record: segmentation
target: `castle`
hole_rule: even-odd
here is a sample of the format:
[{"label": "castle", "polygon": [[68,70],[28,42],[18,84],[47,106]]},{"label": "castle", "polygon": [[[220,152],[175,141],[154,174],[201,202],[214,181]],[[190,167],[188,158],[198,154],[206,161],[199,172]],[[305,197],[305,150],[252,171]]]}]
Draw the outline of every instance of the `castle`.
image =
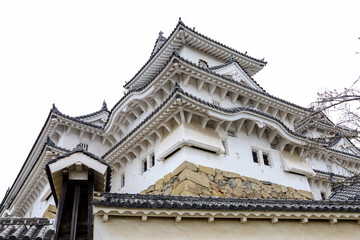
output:
[{"label": "castle", "polygon": [[167,238],[180,239],[185,236],[196,239],[214,239],[220,236],[231,238],[240,234],[244,237],[260,236],[266,233],[274,237],[282,230],[284,239],[299,234],[314,236],[320,232],[338,239],[342,236],[346,238],[358,231],[356,225],[360,219],[360,210],[357,200],[341,201],[326,200],[333,194],[332,183],[342,181],[360,170],[360,151],[345,137],[340,137],[348,130],[334,128],[334,124],[323,115],[317,119],[307,118],[314,110],[296,105],[268,93],[252,78],[267,64],[264,60],[255,58],[224,45],[190,28],[180,20],[168,38],[160,32],[150,57],[133,78],[124,85],[126,92],[110,112],[105,102],[100,110],[90,114],[75,117],[66,115],[53,106],[17,178],[0,205],[0,239],[70,239]]}]

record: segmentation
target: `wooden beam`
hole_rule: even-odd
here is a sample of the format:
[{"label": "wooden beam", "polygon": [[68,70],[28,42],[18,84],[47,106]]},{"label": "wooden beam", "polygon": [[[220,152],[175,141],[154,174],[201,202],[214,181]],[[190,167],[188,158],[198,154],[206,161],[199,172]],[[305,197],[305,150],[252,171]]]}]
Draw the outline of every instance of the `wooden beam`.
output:
[{"label": "wooden beam", "polygon": [[73,203],[72,215],[71,226],[70,236],[70,240],[76,240],[77,222],[79,209],[80,191],[80,185],[76,183],[75,187]]},{"label": "wooden beam", "polygon": [[200,79],[198,79],[197,82],[197,90],[200,91],[201,91],[203,86],[205,82],[204,80]]},{"label": "wooden beam", "polygon": [[190,123],[192,118],[193,114],[192,112],[187,112],[186,117],[186,122],[189,123]]},{"label": "wooden beam", "polygon": [[247,135],[250,136],[251,135],[256,124],[257,123],[253,121],[249,121],[249,122],[246,126],[247,131]]},{"label": "wooden beam", "polygon": [[215,130],[217,133],[221,125],[224,121],[220,121],[216,124],[215,129]]},{"label": "wooden beam", "polygon": [[258,129],[260,130],[256,133],[258,133],[258,139],[262,139],[261,138],[263,135],[266,129],[266,126],[263,127]]},{"label": "wooden beam", "polygon": [[205,117],[201,117],[200,119],[201,123],[201,127],[204,129],[205,128],[207,123],[210,119]]},{"label": "wooden beam", "polygon": [[269,143],[271,144],[275,138],[277,134],[277,132],[273,130],[268,130],[268,135],[267,133]]},{"label": "wooden beam", "polygon": [[220,98],[222,101],[225,97],[228,91],[228,89],[222,88],[220,88]]},{"label": "wooden beam", "polygon": [[191,76],[189,73],[188,76],[187,74],[183,81],[185,88],[187,86],[190,80]]},{"label": "wooden beam", "polygon": [[237,93],[231,92],[231,100],[232,104],[234,104],[238,98],[239,94]]},{"label": "wooden beam", "polygon": [[217,87],[215,84],[210,84],[209,87],[209,94],[211,97],[214,93]]},{"label": "wooden beam", "polygon": [[[63,214],[64,208],[65,199],[67,190],[68,182],[68,172],[67,170],[63,170],[62,175],[63,179],[62,186],[61,190],[60,195],[59,201],[57,205],[57,210],[56,219],[55,224],[56,222],[55,229],[55,234],[54,239],[58,239],[59,229],[60,231],[60,226]],[[55,200],[57,200],[55,191],[53,191],[54,196]],[[58,202],[56,201],[55,201],[56,203]],[[51,189],[54,190],[56,189]]]},{"label": "wooden beam", "polygon": [[235,122],[235,124],[236,132],[239,133],[240,132],[243,125],[245,121],[245,119],[242,119]]}]

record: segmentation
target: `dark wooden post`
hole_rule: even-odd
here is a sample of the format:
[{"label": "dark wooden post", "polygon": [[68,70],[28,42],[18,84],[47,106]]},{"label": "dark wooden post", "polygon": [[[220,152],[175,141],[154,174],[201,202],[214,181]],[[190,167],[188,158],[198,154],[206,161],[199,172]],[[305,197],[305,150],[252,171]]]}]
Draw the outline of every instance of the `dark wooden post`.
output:
[{"label": "dark wooden post", "polygon": [[89,169],[88,176],[88,224],[88,228],[87,239],[89,240],[93,240],[93,208],[92,203],[94,188],[94,173],[93,169]]},{"label": "dark wooden post", "polygon": [[[58,234],[60,229],[61,217],[62,219],[64,205],[66,194],[68,182],[68,174],[69,174],[67,169],[64,169],[62,172],[63,182],[60,194],[60,197],[57,212],[56,219],[55,234],[54,238],[55,240],[58,238]],[[56,194],[56,192],[52,193],[55,194]]]},{"label": "dark wooden post", "polygon": [[70,239],[72,240],[76,240],[77,223],[78,217],[79,208],[80,192],[80,185],[78,184],[76,184],[75,187],[73,203],[72,216],[71,224],[71,228]]}]

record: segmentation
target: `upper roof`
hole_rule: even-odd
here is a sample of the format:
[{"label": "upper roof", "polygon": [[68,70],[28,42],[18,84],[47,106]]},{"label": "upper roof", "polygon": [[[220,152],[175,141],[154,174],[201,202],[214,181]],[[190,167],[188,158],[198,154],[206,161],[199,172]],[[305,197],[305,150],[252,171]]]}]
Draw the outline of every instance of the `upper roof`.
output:
[{"label": "upper roof", "polygon": [[[128,89],[139,87],[156,73],[166,61],[172,53],[173,48],[179,48],[184,45],[189,45],[198,48],[202,48],[204,52],[210,51],[212,55],[217,55],[218,58],[226,61],[232,55],[240,64],[243,69],[251,76],[255,75],[259,71],[266,65],[266,61],[254,58],[229,47],[195,31],[187,26],[179,19],[178,23],[170,35],[167,39],[163,38],[157,40],[152,54],[149,59],[141,69],[137,72],[133,78],[123,86]],[[160,40],[161,44],[158,44]]]}]

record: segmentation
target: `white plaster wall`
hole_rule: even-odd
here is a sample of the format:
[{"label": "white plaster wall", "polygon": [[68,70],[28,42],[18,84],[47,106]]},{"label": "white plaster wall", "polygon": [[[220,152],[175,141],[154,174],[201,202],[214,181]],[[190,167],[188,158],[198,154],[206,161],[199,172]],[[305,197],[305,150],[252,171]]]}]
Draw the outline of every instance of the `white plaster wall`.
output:
[{"label": "white plaster wall", "polygon": [[47,184],[39,196],[34,202],[31,207],[24,216],[25,217],[42,217],[44,213],[50,204],[56,205],[55,204],[55,202],[52,196],[47,200],[45,199],[42,200],[42,197],[47,194],[50,187],[49,184]]},{"label": "white plaster wall", "polygon": [[87,144],[88,144],[88,151],[98,156],[102,156],[105,153],[111,148],[108,144],[102,144],[102,140],[100,136],[96,136],[91,142],[91,136],[87,133],[83,134],[82,138],[80,138],[80,133],[77,129],[73,129],[68,133],[64,133],[61,139],[58,143],[59,146],[70,150],[74,149],[80,142]]},{"label": "white plaster wall", "polygon": [[180,56],[196,64],[198,64],[199,59],[202,59],[206,61],[210,67],[223,64],[225,63],[224,61],[201,51],[192,47],[185,45],[179,49],[179,52]]},{"label": "white plaster wall", "polygon": [[[111,192],[137,193],[147,188],[168,173],[171,172],[185,160],[192,162],[196,164],[220,169],[238,173],[242,175],[262,180],[269,181],[302,190],[310,191],[310,187],[308,182],[307,177],[283,171],[282,166],[280,152],[271,148],[266,138],[258,139],[256,135],[247,136],[244,132],[240,132],[236,138],[232,137],[227,137],[227,142],[229,150],[229,154],[221,154],[219,155],[211,153],[185,146],[179,151],[164,161],[156,161],[155,167],[150,168],[146,173],[141,173],[141,164],[142,160],[152,153],[153,149],[150,149],[139,157],[131,162],[127,162],[125,168],[113,174],[112,188]],[[262,161],[260,164],[253,162],[251,150],[252,148],[269,153],[271,161],[271,166],[265,166]],[[120,174],[125,171],[126,180],[125,187],[120,188]],[[155,144],[155,152],[158,145],[159,144]]]},{"label": "white plaster wall", "polygon": [[194,219],[184,218],[179,223],[175,222],[173,218],[160,217],[156,218],[148,218],[147,222],[142,222],[139,217],[119,217],[109,216],[108,221],[104,222],[101,216],[94,216],[94,239],[99,240],[114,240],[125,239],[129,240],[148,239],[165,240],[169,239],[176,240],[188,239],[205,240],[235,239],[254,240],[262,239],[281,240],[285,240],[292,239],[296,240],[321,239],[331,240],[348,239],[357,239],[360,233],[360,228],[355,221],[340,221],[332,226],[328,221],[311,220],[304,225],[297,220],[280,220],[275,224],[271,224],[269,219],[249,220],[246,224],[241,224],[238,219],[215,219],[213,223],[208,223],[206,219]]}]

